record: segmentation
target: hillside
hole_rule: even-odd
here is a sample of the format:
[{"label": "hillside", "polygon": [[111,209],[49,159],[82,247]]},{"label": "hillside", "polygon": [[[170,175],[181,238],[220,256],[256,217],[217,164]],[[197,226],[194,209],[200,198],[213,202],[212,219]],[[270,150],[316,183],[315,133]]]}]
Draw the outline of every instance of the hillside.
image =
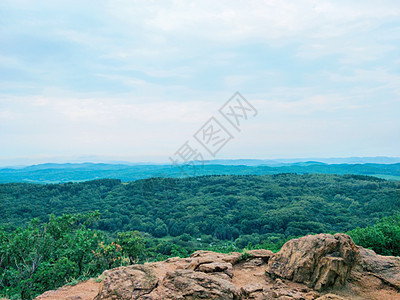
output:
[{"label": "hillside", "polygon": [[[125,182],[113,179],[104,179],[79,183],[43,184],[14,183],[0,184],[0,295],[15,298],[29,299],[48,290],[57,288],[67,283],[96,276],[105,270],[140,262],[157,261],[176,256],[185,257],[199,249],[228,253],[248,249],[267,249],[278,251],[284,243],[292,237],[315,233],[348,232],[355,241],[364,247],[371,247],[380,254],[399,255],[400,251],[398,235],[400,224],[400,199],[400,183],[361,175],[285,174],[259,176],[253,175],[241,176],[233,175],[180,178],[156,178]],[[356,229],[371,224],[375,225],[362,229]]]},{"label": "hillside", "polygon": [[374,222],[383,217],[392,215],[400,209],[400,183],[371,177],[354,175],[290,174],[247,176],[207,176],[177,179],[169,178],[154,178],[125,183],[118,180],[107,179],[76,183],[51,184],[45,185],[21,183],[0,184],[0,219],[3,227],[11,229],[26,224],[31,218],[38,218],[42,222],[47,221],[50,214],[60,215],[64,213],[83,213],[98,210],[102,218],[94,224],[94,228],[110,232],[137,230],[148,233],[158,238],[178,237],[184,235],[190,235],[185,240],[196,239],[207,244],[217,240],[236,240],[243,247],[250,243],[259,243],[266,236],[278,238],[324,232],[344,232],[359,226],[363,227]]}]

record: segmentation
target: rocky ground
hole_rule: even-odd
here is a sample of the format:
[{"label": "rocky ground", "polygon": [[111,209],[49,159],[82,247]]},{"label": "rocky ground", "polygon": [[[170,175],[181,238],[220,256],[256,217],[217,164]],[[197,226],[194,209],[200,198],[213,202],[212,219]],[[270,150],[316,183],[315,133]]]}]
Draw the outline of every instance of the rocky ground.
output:
[{"label": "rocky ground", "polygon": [[73,286],[61,288],[55,291],[50,291],[36,298],[41,300],[62,299],[78,300],[145,299],[277,299],[285,300],[294,299],[317,299],[321,300],[336,299],[400,299],[400,258],[380,256],[369,250],[356,246],[348,235],[340,234],[332,235],[320,234],[291,240],[284,245],[280,252],[275,254],[268,250],[252,250],[245,254],[239,253],[224,254],[206,251],[197,251],[189,258],[171,258],[165,261],[118,268],[106,271],[99,277],[103,280],[99,283],[92,280]]}]

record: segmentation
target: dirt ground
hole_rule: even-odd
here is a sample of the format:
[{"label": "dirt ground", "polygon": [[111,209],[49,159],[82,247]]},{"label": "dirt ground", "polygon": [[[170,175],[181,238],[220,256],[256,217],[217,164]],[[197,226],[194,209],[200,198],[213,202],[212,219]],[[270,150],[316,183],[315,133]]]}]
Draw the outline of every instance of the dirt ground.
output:
[{"label": "dirt ground", "polygon": [[34,299],[37,300],[93,300],[98,293],[100,283],[95,282],[92,278],[90,280],[78,283],[77,285],[71,286],[66,286],[61,288],[57,290],[49,291]]}]

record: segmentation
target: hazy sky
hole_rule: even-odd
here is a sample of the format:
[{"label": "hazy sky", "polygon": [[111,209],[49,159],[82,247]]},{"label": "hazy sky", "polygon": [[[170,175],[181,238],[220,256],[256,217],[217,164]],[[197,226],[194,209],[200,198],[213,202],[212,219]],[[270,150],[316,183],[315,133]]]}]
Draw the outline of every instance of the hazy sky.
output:
[{"label": "hazy sky", "polygon": [[212,115],[219,119],[218,110],[237,90],[258,110],[257,116],[246,121],[239,134],[223,122],[234,138],[222,148],[216,158],[265,158],[371,156],[400,156],[400,1],[280,1],[210,1],[153,1],[117,0],[110,1],[0,0],[0,164],[52,161],[111,159],[138,161],[166,161],[186,140],[201,151],[192,136]]}]

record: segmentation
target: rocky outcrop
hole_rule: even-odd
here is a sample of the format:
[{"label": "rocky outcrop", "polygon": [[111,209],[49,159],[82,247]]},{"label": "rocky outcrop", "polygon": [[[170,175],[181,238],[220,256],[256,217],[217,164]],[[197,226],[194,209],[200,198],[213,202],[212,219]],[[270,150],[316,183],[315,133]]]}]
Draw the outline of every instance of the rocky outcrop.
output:
[{"label": "rocky outcrop", "polygon": [[[162,283],[165,288],[166,293],[163,295],[163,299],[235,299],[239,299],[239,292],[236,286],[227,277],[219,276],[216,274],[207,274],[199,271],[199,272],[188,270],[175,270],[177,271],[167,273]],[[148,299],[152,299],[150,294]]]},{"label": "rocky outcrop", "polygon": [[363,273],[368,275],[373,276],[379,279],[383,282],[397,290],[400,291],[400,258],[392,256],[385,256],[377,255],[374,251],[360,247],[360,257],[359,264],[357,269],[359,273]]},{"label": "rocky outcrop", "polygon": [[[197,251],[188,258],[171,258],[165,261],[122,267],[106,271],[101,276],[102,282],[98,284],[98,294],[92,298],[84,297],[75,299],[94,299],[98,300],[129,299],[155,300],[160,299],[278,299],[315,300],[366,299],[400,299],[400,259],[396,257],[385,257],[376,254],[372,251],[356,246],[348,235],[340,234],[333,235],[319,234],[289,241],[282,247],[281,251],[275,254],[268,250],[252,250],[243,254],[236,252],[229,254],[224,254],[207,251]],[[68,299],[55,292],[42,295],[40,299]],[[70,287],[71,295],[80,295]]]},{"label": "rocky outcrop", "polygon": [[359,255],[358,248],[347,234],[335,234],[334,236],[327,234],[320,234],[318,235],[309,235],[298,239],[294,239],[286,243],[279,252],[270,259],[268,264],[267,271],[270,275],[287,279],[293,281],[306,284],[318,291],[325,289],[336,284],[343,285],[348,278],[351,271],[358,259]]},{"label": "rocky outcrop", "polygon": [[96,296],[95,300],[130,299],[137,299],[151,292],[158,285],[158,279],[153,269],[150,265],[133,265],[126,267],[120,267],[112,270],[108,270],[103,273],[104,278],[102,284],[99,294]]}]

